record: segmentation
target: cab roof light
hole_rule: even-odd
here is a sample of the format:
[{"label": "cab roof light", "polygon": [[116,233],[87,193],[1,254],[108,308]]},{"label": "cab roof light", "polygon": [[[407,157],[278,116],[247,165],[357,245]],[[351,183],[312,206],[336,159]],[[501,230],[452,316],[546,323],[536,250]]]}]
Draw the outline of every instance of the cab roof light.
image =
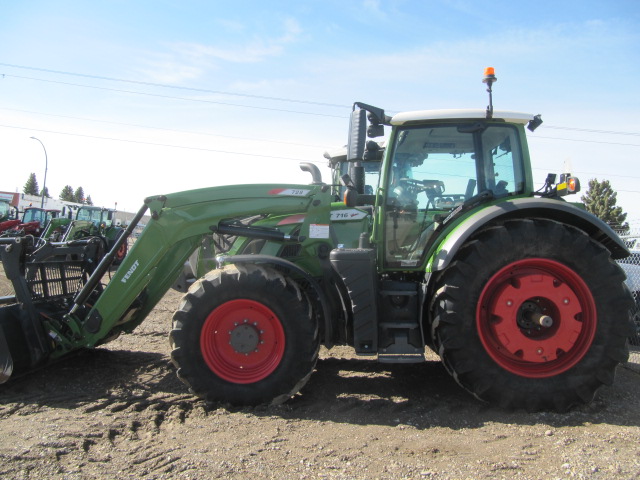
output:
[{"label": "cab roof light", "polygon": [[492,91],[492,84],[497,81],[497,77],[495,75],[495,71],[493,67],[486,67],[484,71],[484,77],[482,81],[487,84],[487,91],[489,94],[489,104],[486,110],[486,118],[490,120],[493,116]]}]

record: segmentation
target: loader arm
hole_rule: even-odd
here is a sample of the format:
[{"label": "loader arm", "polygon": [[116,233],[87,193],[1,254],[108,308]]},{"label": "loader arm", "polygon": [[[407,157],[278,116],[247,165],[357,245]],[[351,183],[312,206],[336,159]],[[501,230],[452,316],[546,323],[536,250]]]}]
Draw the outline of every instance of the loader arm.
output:
[{"label": "loader arm", "polygon": [[[98,345],[122,332],[129,332],[139,325],[171,286],[181,271],[186,260],[201,243],[203,235],[209,234],[224,220],[251,215],[258,211],[265,214],[281,215],[295,213],[306,213],[300,236],[308,236],[310,224],[329,224],[331,196],[327,188],[319,185],[238,185],[203,189],[147,198],[145,202],[151,214],[151,219],[111,279],[102,292],[84,296],[89,298],[81,308],[75,307],[63,320],[75,334],[70,338],[65,338],[64,343],[52,353],[53,358],[73,349]],[[91,277],[87,283],[92,289],[101,280]],[[58,331],[57,325],[51,324],[52,329]],[[96,275],[102,274],[98,268]]]}]

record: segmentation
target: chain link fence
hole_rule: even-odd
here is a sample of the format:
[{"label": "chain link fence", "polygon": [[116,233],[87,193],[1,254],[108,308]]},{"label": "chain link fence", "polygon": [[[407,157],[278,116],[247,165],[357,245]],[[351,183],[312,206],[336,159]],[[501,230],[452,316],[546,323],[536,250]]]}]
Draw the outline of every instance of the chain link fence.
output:
[{"label": "chain link fence", "polygon": [[635,304],[633,310],[633,317],[635,328],[635,333],[630,339],[630,351],[629,366],[636,368],[640,370],[640,228],[633,228],[628,231],[618,233],[626,244],[632,254],[628,257],[618,261],[619,265],[623,268],[627,277],[626,284],[632,293]]}]

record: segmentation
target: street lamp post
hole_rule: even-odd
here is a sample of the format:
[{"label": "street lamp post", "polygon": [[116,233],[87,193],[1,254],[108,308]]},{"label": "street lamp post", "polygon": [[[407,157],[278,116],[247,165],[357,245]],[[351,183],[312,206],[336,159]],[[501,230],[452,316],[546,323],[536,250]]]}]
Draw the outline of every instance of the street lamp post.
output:
[{"label": "street lamp post", "polygon": [[44,197],[46,189],[46,181],[48,166],[48,162],[46,149],[42,141],[37,138],[33,136],[29,138],[36,140],[42,145],[45,155],[45,172],[43,185],[42,189],[41,208],[45,207],[44,206]]}]

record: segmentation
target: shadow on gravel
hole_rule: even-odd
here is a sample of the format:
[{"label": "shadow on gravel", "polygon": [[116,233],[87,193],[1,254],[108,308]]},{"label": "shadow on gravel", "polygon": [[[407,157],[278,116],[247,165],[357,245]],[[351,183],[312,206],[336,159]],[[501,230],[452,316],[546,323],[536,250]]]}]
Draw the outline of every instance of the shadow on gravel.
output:
[{"label": "shadow on gravel", "polygon": [[175,375],[175,371],[166,355],[157,353],[117,350],[108,350],[99,348],[94,350],[84,350],[30,374],[14,379],[0,387],[0,403],[38,404],[55,408],[77,408],[101,400],[126,401],[132,398],[141,398],[156,394],[170,394],[179,395],[188,394],[186,387]]},{"label": "shadow on gravel", "polygon": [[369,360],[330,358],[320,360],[314,373],[302,392],[283,405],[241,408],[224,405],[207,405],[189,393],[187,387],[179,381],[166,354],[133,351],[97,349],[82,352],[39,371],[0,386],[0,406],[10,404],[76,409],[82,414],[105,408],[116,411],[128,408],[141,409],[153,404],[155,409],[166,409],[178,403],[186,412],[198,404],[210,413],[220,408],[230,412],[259,416],[278,416],[282,418],[343,423],[355,425],[408,426],[419,429],[442,427],[456,430],[482,427],[490,423],[524,425],[544,424],[554,427],[602,424],[640,426],[640,376],[636,371],[620,368],[615,385],[601,390],[592,403],[563,414],[545,412],[532,414],[520,411],[511,412],[492,407],[477,400],[456,384],[438,361],[430,361],[421,364],[389,365]]},{"label": "shadow on gravel", "polygon": [[591,404],[578,407],[566,413],[509,411],[490,406],[476,399],[458,385],[439,362],[432,361],[421,364],[387,365],[371,361],[329,358],[319,361],[316,370],[302,393],[283,405],[251,410],[256,415],[279,415],[285,418],[295,418],[362,425],[409,426],[420,429],[443,427],[456,430],[482,427],[489,423],[524,425],[543,424],[558,427],[601,423],[628,426],[640,426],[640,375],[626,369],[619,369],[615,386],[602,388]]}]

